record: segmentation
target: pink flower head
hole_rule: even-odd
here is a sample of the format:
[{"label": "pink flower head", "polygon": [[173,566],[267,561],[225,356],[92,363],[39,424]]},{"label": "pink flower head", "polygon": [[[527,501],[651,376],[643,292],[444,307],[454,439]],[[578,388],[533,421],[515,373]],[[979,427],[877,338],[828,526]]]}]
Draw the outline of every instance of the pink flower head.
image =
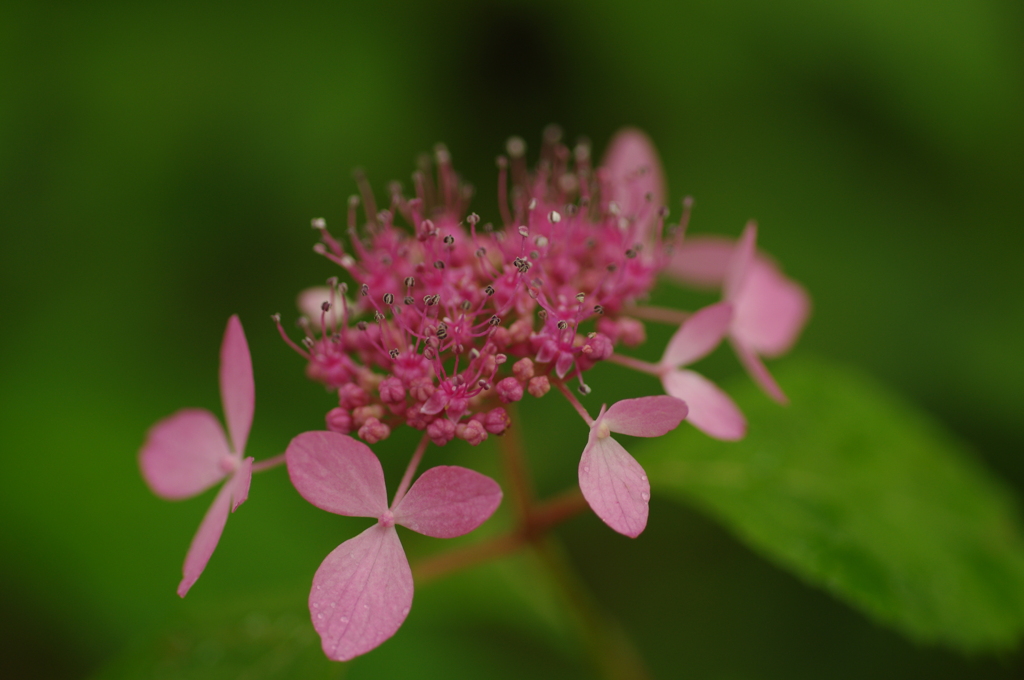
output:
[{"label": "pink flower head", "polygon": [[235,315],[229,319],[221,347],[219,372],[222,403],[231,442],[213,413],[199,409],[184,409],[157,423],[149,431],[139,455],[142,476],[156,495],[174,500],[192,497],[228,477],[201,523],[187,553],[183,568],[184,576],[178,587],[178,593],[182,598],[201,574],[218,543],[229,513],[237,509],[247,498],[251,478],[253,458],[243,458],[254,410],[254,385],[250,353],[239,318]]},{"label": "pink flower head", "polygon": [[[379,209],[365,181],[359,185],[363,196],[350,199],[347,242],[332,236],[323,220],[312,221],[322,240],[315,250],[344,270],[351,285],[332,278],[330,287],[311,290],[300,297],[302,344],[292,342],[280,325],[280,332],[306,360],[308,375],[339,394],[339,404],[326,418],[332,431],[355,433],[365,441],[379,441],[404,424],[426,432],[437,446],[458,438],[475,445],[483,441],[492,428],[474,426],[494,405],[546,394],[551,382],[577,380],[585,393],[584,373],[614,355],[615,344],[636,344],[644,338],[643,325],[626,312],[645,299],[670,256],[662,237],[665,189],[658,157],[646,135],[628,128],[612,139],[603,166],[593,169],[587,144],[565,147],[556,128],[547,129],[536,169],[526,167],[525,142],[514,137],[499,164],[500,224],[482,224],[477,214],[465,214],[469,191],[459,178],[444,147],[437,148],[435,172],[416,172],[412,197],[393,187],[387,208]],[[364,426],[368,408],[376,409],[369,427]],[[359,205],[366,214],[360,225]]]},{"label": "pink flower head", "polygon": [[807,320],[810,310],[809,296],[801,285],[785,276],[768,256],[756,250],[756,223],[750,222],[738,242],[722,237],[688,237],[673,254],[666,273],[684,283],[704,288],[722,286],[724,298],[733,304],[733,319],[729,329],[729,337],[739,358],[754,380],[773,398],[784,403],[787,399],[762,362],[761,357],[777,357],[787,352],[795,342]]},{"label": "pink flower head", "polygon": [[388,508],[385,481],[379,460],[365,444],[335,432],[307,432],[294,437],[285,452],[291,482],[303,497],[317,507],[340,515],[375,518],[377,523],[340,545],[326,557],[314,576],[309,602],[312,621],[321,638],[324,653],[333,660],[345,661],[375,648],[396,633],[408,614],[414,597],[411,569],[395,529],[396,523],[429,537],[450,538],[469,533],[489,517],[499,505],[502,493],[496,482],[480,473],[457,466],[438,466],[425,471],[403,496],[401,488]]},{"label": "pink flower head", "polygon": [[710,353],[725,337],[733,320],[733,305],[728,302],[720,302],[697,311],[682,324],[668,344],[659,365],[660,375],[665,391],[670,395],[686,402],[689,410],[686,420],[711,437],[724,440],[739,440],[745,435],[746,421],[740,410],[726,393],[712,382],[698,373],[681,367],[691,364]]},{"label": "pink flower head", "polygon": [[591,425],[588,442],[579,464],[579,482],[582,493],[592,509],[613,530],[635,539],[644,529],[647,521],[650,484],[642,466],[611,436],[612,432],[641,437],[658,437],[674,429],[687,416],[687,404],[673,396],[654,396],[620,401],[607,408],[603,407],[599,416]]}]

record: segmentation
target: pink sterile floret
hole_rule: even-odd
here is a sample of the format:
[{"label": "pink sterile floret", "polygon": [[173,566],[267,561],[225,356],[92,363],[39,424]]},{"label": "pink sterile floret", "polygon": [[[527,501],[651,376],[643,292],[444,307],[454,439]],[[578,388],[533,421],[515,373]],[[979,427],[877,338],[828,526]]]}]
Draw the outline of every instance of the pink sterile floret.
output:
[{"label": "pink sterile floret", "polygon": [[690,237],[674,252],[666,271],[669,276],[681,282],[706,288],[722,286],[725,299],[733,304],[733,317],[728,334],[739,358],[753,378],[767,393],[778,401],[786,402],[785,396],[764,365],[760,357],[777,357],[787,352],[796,341],[810,314],[810,299],[804,288],[784,275],[770,258],[756,249],[756,224],[749,223],[738,241],[721,237],[706,236]]},{"label": "pink sterile floret", "polygon": [[620,401],[603,410],[591,426],[588,442],[579,463],[579,482],[582,493],[593,511],[615,531],[634,538],[644,530],[647,521],[650,485],[642,466],[611,436],[612,432],[641,437],[658,437],[674,429],[687,416],[687,405],[679,399],[669,396],[655,396]]},{"label": "pink sterile floret", "polygon": [[168,499],[181,499],[194,496],[228,477],[201,523],[187,553],[177,594],[183,597],[201,574],[218,543],[229,513],[237,509],[247,498],[252,471],[253,458],[243,458],[254,410],[254,385],[250,352],[238,316],[232,316],[228,322],[221,348],[219,373],[222,402],[231,444],[214,415],[207,410],[185,409],[153,425],[138,456],[143,477],[155,494]]},{"label": "pink sterile floret", "polygon": [[672,396],[684,400],[689,408],[687,421],[710,436],[724,440],[739,440],[745,435],[746,421],[740,410],[726,393],[705,377],[691,370],[682,368],[704,357],[716,347],[726,335],[732,321],[733,308],[730,302],[720,302],[697,311],[682,324],[668,344],[659,365],[660,375],[665,391]]},{"label": "pink sterile floret", "polygon": [[429,469],[420,476],[404,496],[398,496],[389,509],[383,472],[376,455],[362,442],[334,432],[306,432],[293,439],[285,452],[290,479],[301,495],[313,505],[339,515],[376,518],[377,523],[340,545],[326,557],[314,576],[309,602],[313,625],[321,637],[325,655],[340,662],[370,651],[392,636],[407,617],[413,600],[413,585],[410,567],[394,526],[398,524],[430,537],[449,538],[471,532],[491,515],[500,503],[502,493],[496,482],[480,473],[457,466],[440,466]]}]

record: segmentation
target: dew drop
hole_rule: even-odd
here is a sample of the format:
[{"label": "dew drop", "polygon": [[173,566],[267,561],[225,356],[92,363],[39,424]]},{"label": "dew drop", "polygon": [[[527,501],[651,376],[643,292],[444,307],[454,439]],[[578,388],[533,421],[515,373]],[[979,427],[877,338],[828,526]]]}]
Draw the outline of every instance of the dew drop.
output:
[{"label": "dew drop", "polygon": [[349,620],[348,617],[341,617],[340,620],[343,623],[348,623]]},{"label": "dew drop", "polygon": [[369,609],[369,605],[368,604],[364,604],[363,606],[364,610],[368,610]]},{"label": "dew drop", "polygon": [[410,610],[409,606],[402,609],[402,616],[406,616],[409,614]]},{"label": "dew drop", "polygon": [[590,471],[590,467],[589,466],[585,466],[584,468],[584,472],[587,473],[591,472]]},{"label": "dew drop", "polygon": [[320,620],[322,620],[324,618],[322,613],[318,613],[320,614],[317,614],[317,618]]},{"label": "dew drop", "polygon": [[646,492],[642,492],[641,494],[641,498],[645,501],[649,501],[650,497],[650,493]]},{"label": "dew drop", "polygon": [[649,478],[645,475],[644,474],[641,478],[642,481],[647,481],[648,479]]},{"label": "dew drop", "polygon": [[313,608],[318,608],[320,604],[315,602],[312,604]]}]

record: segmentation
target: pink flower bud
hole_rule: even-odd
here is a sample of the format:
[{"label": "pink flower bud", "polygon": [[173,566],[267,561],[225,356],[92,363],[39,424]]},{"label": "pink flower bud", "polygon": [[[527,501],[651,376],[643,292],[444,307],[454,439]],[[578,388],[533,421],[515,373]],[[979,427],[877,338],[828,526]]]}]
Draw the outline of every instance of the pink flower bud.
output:
[{"label": "pink flower bud", "polygon": [[550,382],[546,376],[536,376],[538,377],[531,378],[528,385],[528,390],[531,395],[538,398],[544,396],[550,389]]},{"label": "pink flower bud", "polygon": [[384,416],[384,409],[380,404],[363,406],[353,409],[352,414],[353,425],[357,428],[361,428],[370,418],[379,419]]},{"label": "pink flower bud", "polygon": [[496,386],[496,390],[500,399],[505,403],[516,402],[522,399],[523,395],[523,386],[516,378],[508,377],[500,381]]},{"label": "pink flower bud", "polygon": [[359,429],[358,436],[369,444],[374,444],[386,438],[390,435],[390,427],[383,423],[374,417],[369,417]]},{"label": "pink flower bud", "polygon": [[483,424],[476,420],[471,420],[466,423],[461,423],[457,425],[455,431],[457,436],[474,446],[478,445],[487,439],[488,434]]},{"label": "pink flower bud", "polygon": [[338,389],[339,406],[344,409],[351,410],[368,404],[370,400],[369,395],[363,388],[353,383],[347,383]]},{"label": "pink flower bud", "polygon": [[532,360],[528,358],[522,358],[513,365],[513,374],[520,382],[525,382],[534,376],[534,365]]},{"label": "pink flower bud", "polygon": [[485,429],[491,434],[500,435],[511,425],[511,419],[504,408],[499,407],[490,411],[484,416],[483,423]]},{"label": "pink flower bud", "polygon": [[326,415],[326,422],[327,428],[331,431],[343,434],[350,434],[353,425],[351,416],[348,411],[340,407],[337,407],[330,410]]},{"label": "pink flower bud", "polygon": [[382,401],[387,404],[399,404],[405,400],[405,390],[400,379],[393,376],[388,376],[382,380],[378,388]]},{"label": "pink flower bud", "polygon": [[426,431],[432,442],[439,446],[443,446],[454,438],[456,428],[455,424],[446,418],[440,417],[433,420],[427,427]]}]

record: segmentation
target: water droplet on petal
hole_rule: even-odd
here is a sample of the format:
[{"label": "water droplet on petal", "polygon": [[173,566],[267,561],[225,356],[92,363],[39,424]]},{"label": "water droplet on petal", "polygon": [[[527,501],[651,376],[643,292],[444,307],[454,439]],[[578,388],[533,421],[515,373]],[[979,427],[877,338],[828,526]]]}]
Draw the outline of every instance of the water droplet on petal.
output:
[{"label": "water droplet on petal", "polygon": [[650,497],[650,493],[646,492],[642,492],[641,494],[641,498],[645,501],[649,501]]},{"label": "water droplet on petal", "polygon": [[648,479],[649,478],[645,475],[644,474],[641,478],[642,481],[647,481]]},{"label": "water droplet on petal", "polygon": [[590,467],[589,466],[585,466],[584,468],[584,472],[587,473],[591,472],[590,471]]},{"label": "water droplet on petal", "polygon": [[407,616],[410,611],[410,608],[408,607],[404,607],[402,611],[402,616]]},{"label": "water droplet on petal", "polygon": [[324,618],[322,613],[318,613],[320,614],[317,614],[317,618],[321,620]]},{"label": "water droplet on petal", "polygon": [[368,604],[364,604],[363,606],[364,610],[368,610],[369,609],[369,605]]},{"label": "water droplet on petal", "polygon": [[348,617],[341,617],[340,620],[343,623],[348,623],[349,620]]},{"label": "water droplet on petal", "polygon": [[314,602],[312,605],[313,608],[317,608],[319,607],[319,603]]}]

